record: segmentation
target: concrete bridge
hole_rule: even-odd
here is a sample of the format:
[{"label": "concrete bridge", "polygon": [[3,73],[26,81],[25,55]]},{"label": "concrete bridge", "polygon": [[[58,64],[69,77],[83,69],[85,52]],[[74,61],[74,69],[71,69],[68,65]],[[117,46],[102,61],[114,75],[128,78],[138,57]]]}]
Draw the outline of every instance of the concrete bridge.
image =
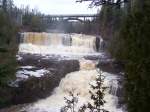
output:
[{"label": "concrete bridge", "polygon": [[44,21],[63,21],[76,20],[81,22],[85,22],[86,20],[90,20],[90,21],[98,17],[98,15],[96,14],[69,14],[67,15],[53,15],[43,16],[42,19]]}]

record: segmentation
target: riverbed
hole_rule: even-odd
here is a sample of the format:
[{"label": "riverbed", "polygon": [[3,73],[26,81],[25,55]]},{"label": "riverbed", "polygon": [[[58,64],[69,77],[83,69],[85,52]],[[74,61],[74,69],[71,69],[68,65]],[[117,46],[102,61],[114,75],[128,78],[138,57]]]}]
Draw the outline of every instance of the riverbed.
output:
[{"label": "riverbed", "polygon": [[[26,84],[36,81],[29,86],[30,87],[26,87],[23,94],[21,90],[19,95],[22,97],[16,97],[16,103],[23,102],[23,101],[29,104],[24,104],[12,107],[7,109],[7,112],[60,112],[61,108],[65,105],[64,97],[68,97],[71,90],[74,94],[78,94],[78,103],[75,108],[77,110],[84,104],[91,101],[89,90],[91,91],[90,84],[94,82],[99,73],[99,69],[96,68],[100,58],[105,60],[105,53],[101,50],[103,40],[99,37],[99,48],[96,48],[96,37],[94,36],[79,34],[65,34],[43,33],[32,33],[34,32],[26,33],[28,32],[20,34],[20,43],[17,58],[20,65],[16,74],[17,80],[10,85],[18,88],[22,85],[21,81],[26,82]],[[118,81],[120,78],[118,75],[106,72],[103,72],[103,76],[105,77],[104,82],[104,86],[108,88],[106,92],[104,98],[106,102],[103,108],[111,112],[123,112],[122,106],[121,108],[118,103],[117,91],[120,85]],[[22,88],[25,86],[20,87]],[[35,101],[32,103],[30,102]]]}]

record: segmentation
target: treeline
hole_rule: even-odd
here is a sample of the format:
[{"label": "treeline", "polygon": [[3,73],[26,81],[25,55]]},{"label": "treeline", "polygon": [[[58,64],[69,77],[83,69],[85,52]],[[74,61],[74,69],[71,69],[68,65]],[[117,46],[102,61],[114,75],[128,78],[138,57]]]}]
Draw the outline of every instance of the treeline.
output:
[{"label": "treeline", "polygon": [[34,10],[30,10],[28,7],[19,9],[14,5],[13,0],[0,0],[0,108],[11,105],[13,97],[16,95],[15,90],[16,89],[11,86],[13,79],[14,81],[16,77],[17,63],[16,56],[18,49],[18,39],[17,41],[18,32],[27,31],[37,31],[39,32],[44,30],[43,25],[41,22],[41,15],[38,11]]},{"label": "treeline", "polygon": [[87,20],[83,22],[79,21],[71,21],[58,19],[52,20],[50,18],[48,19],[45,18],[50,16],[48,15],[43,14],[36,9],[32,9],[28,6],[25,7],[21,7],[23,8],[18,9],[21,15],[21,29],[22,31],[39,32],[57,32],[72,33],[76,33],[93,34],[98,34],[99,30],[98,18],[96,18],[92,20]]},{"label": "treeline", "polygon": [[13,2],[10,0],[3,0],[1,1],[0,2],[1,5],[0,10],[0,107],[1,107],[8,104],[8,101],[10,101],[11,97],[10,87],[7,85],[9,84],[11,80],[15,78],[16,66],[17,68],[16,60],[17,44],[16,40],[16,36],[18,29],[18,27],[14,18],[15,18],[15,13],[13,9]]},{"label": "treeline", "polygon": [[109,41],[108,47],[110,52],[114,58],[119,61],[123,63],[124,63],[125,77],[124,83],[125,91],[125,99],[127,106],[127,111],[130,112],[149,112],[150,110],[150,52],[150,0],[128,0],[128,2],[120,4],[109,4],[109,2],[106,3],[108,4],[103,4],[102,7],[100,14],[100,30],[101,34],[104,39]]},{"label": "treeline", "polygon": [[20,9],[22,17],[21,19],[22,19],[21,23],[22,21],[22,29],[21,27],[22,31],[28,31],[37,32],[41,32],[46,31],[47,25],[43,22],[42,17],[45,15],[41,13],[36,9],[30,9],[30,7],[28,6],[24,7],[23,7]]},{"label": "treeline", "polygon": [[1,4],[2,4],[1,8],[4,10],[8,10],[7,11],[15,23],[18,25],[21,32],[39,32],[54,31],[68,33],[76,33],[93,34],[98,34],[99,30],[98,18],[96,18],[92,20],[87,20],[83,22],[79,21],[75,21],[61,20],[62,19],[58,20],[59,19],[53,20],[44,18],[49,17],[49,15],[42,14],[38,9],[32,9],[28,6],[22,6],[21,8],[17,8],[13,3],[13,0],[1,0]]}]

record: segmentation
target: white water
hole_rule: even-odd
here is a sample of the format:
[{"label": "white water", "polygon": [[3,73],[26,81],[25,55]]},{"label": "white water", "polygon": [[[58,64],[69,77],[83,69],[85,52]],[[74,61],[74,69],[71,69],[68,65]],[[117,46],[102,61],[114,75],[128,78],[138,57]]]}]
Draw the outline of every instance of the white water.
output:
[{"label": "white water", "polygon": [[[33,54],[50,55],[55,54],[53,55],[58,55],[72,57],[76,56],[81,57],[89,55],[96,55],[96,56],[101,55],[94,50],[96,50],[95,46],[96,38],[95,36],[91,36],[80,34],[64,34],[46,33],[33,33],[29,32],[31,33],[22,33],[21,40],[22,42],[19,47],[19,53],[29,53]],[[101,40],[102,42],[102,39]]]},{"label": "white water", "polygon": [[[93,36],[89,36],[76,34],[72,35],[62,34],[50,34],[44,33],[40,34],[36,33],[24,33],[22,39],[23,43],[21,44],[20,45],[19,52],[22,53],[28,53],[45,55],[46,54],[53,54],[66,55],[71,57],[75,55],[79,57],[81,57],[85,55],[96,55],[98,56],[102,53],[96,53],[95,48],[95,37]],[[65,106],[64,97],[68,96],[68,92],[72,91],[75,94],[79,94],[79,102],[76,108],[77,110],[83,104],[91,101],[89,92],[90,88],[90,83],[93,83],[96,78],[98,74],[98,73],[95,67],[96,62],[79,58],[80,60],[80,71],[78,71],[71,73],[67,74],[65,78],[62,79],[58,87],[54,90],[52,95],[47,98],[34,103],[23,108],[22,111],[33,112],[60,112],[61,107]],[[118,87],[117,76],[105,72],[105,73],[102,74],[107,78],[105,78],[104,85],[108,88],[105,95],[105,99],[107,103],[103,107],[110,112],[123,112],[121,108],[117,108],[118,99],[115,95]]]},{"label": "white water", "polygon": [[[98,74],[97,70],[94,68],[95,62],[94,62],[87,60],[81,60],[80,63],[81,64],[80,71],[75,72],[67,74],[65,78],[62,79],[58,87],[56,88],[51,96],[45,99],[41,100],[40,100],[32,105],[30,105],[22,110],[26,110],[28,112],[60,112],[61,106],[62,108],[65,104],[64,97],[65,97],[69,96],[69,92],[71,91],[75,94],[79,94],[78,99],[79,97],[79,101],[76,107],[76,109],[77,109],[84,104],[88,102],[91,102],[89,91],[90,89],[90,83],[93,83],[96,78]],[[112,86],[117,89],[118,85],[117,84],[117,76],[105,72],[105,73],[102,74],[106,77],[104,82],[104,86],[109,87],[107,90],[105,94],[105,98],[106,102],[104,106],[104,108],[110,112],[123,112],[122,109],[120,109],[116,107],[118,99],[117,97],[112,95],[110,91],[111,91],[110,88]],[[116,85],[111,85],[113,84],[112,81],[114,80],[116,81]]]}]

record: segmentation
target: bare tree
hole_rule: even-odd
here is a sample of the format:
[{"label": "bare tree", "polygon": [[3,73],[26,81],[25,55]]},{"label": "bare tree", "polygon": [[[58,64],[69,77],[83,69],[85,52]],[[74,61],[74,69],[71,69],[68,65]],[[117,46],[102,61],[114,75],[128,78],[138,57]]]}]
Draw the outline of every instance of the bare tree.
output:
[{"label": "bare tree", "polygon": [[120,4],[128,2],[130,0],[78,0],[75,2],[82,2],[91,1],[90,6],[90,7],[104,5],[120,5]]}]

